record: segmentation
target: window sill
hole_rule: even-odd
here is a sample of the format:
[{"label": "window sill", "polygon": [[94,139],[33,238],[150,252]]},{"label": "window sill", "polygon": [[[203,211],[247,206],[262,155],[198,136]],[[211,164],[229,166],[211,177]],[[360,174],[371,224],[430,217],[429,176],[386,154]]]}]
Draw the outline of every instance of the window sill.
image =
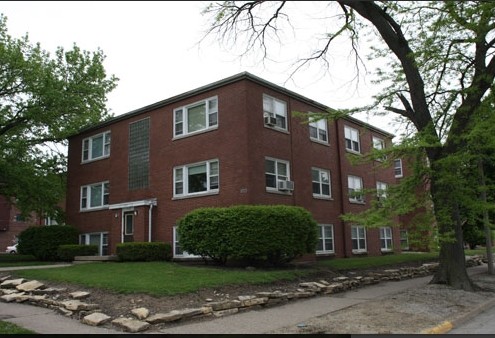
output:
[{"label": "window sill", "polygon": [[316,255],[319,257],[324,257],[326,256],[331,257],[335,256],[335,252],[333,251],[316,251]]},{"label": "window sill", "polygon": [[207,133],[218,129],[218,125],[211,127],[197,131],[190,133],[185,134],[177,136],[172,137],[172,141],[178,140],[194,136],[201,134]]},{"label": "window sill", "polygon": [[107,159],[111,156],[109,155],[104,155],[106,156],[102,156],[94,159],[82,160],[80,164],[83,165],[81,164],[86,164],[91,163],[102,160]]},{"label": "window sill", "polygon": [[352,155],[362,156],[362,153],[351,149],[345,148],[347,149],[345,149],[347,153],[354,154]]},{"label": "window sill", "polygon": [[282,191],[275,189],[270,188],[266,188],[266,192],[280,195],[292,196],[293,194],[292,192],[288,191]]},{"label": "window sill", "polygon": [[289,134],[289,131],[287,129],[279,128],[281,127],[271,126],[264,124],[264,126],[265,128],[280,132],[285,134]]},{"label": "window sill", "polygon": [[365,250],[352,250],[352,253],[355,255],[366,255],[367,253],[367,251]]},{"label": "window sill", "polygon": [[203,193],[193,194],[181,196],[175,196],[171,199],[174,200],[180,200],[192,198],[203,197],[215,195],[218,195],[219,193],[218,189],[217,191],[207,192]]},{"label": "window sill", "polygon": [[106,210],[110,209],[109,208],[109,206],[103,206],[101,207],[97,207],[85,209],[80,209],[80,211],[81,213],[97,211]]},{"label": "window sill", "polygon": [[322,141],[318,139],[312,138],[310,136],[310,140],[315,143],[325,146],[329,147],[330,146],[329,142],[325,141]]},{"label": "window sill", "polygon": [[364,201],[350,200],[349,199],[349,203],[354,204],[361,205],[365,205],[366,203]]},{"label": "window sill", "polygon": [[315,199],[322,200],[333,201],[334,199],[330,196],[329,196],[313,195],[314,200]]}]

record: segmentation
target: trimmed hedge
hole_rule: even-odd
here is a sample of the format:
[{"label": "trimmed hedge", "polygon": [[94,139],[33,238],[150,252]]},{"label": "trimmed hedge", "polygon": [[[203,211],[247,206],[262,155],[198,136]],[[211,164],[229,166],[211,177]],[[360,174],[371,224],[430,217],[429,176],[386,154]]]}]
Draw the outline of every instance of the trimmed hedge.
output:
[{"label": "trimmed hedge", "polygon": [[74,227],[66,225],[52,225],[50,226],[31,226],[21,232],[18,236],[18,253],[26,255],[34,255],[38,260],[45,261],[57,261],[59,258],[57,252],[59,246],[66,244],[78,244],[79,236],[79,231]]},{"label": "trimmed hedge", "polygon": [[74,257],[79,256],[92,256],[98,254],[98,246],[96,245],[69,244],[68,244],[64,245],[61,245],[58,247],[57,254],[60,260],[65,261],[74,261]]},{"label": "trimmed hedge", "polygon": [[119,261],[170,261],[172,258],[172,248],[170,244],[161,242],[129,242],[127,243],[121,243],[117,244],[116,249],[116,253]]},{"label": "trimmed hedge", "polygon": [[317,224],[310,213],[302,207],[281,205],[266,206],[262,205],[242,205],[225,208],[200,208],[192,211],[179,220],[178,233],[181,248],[189,253],[212,259],[219,263],[224,264],[229,260],[237,261],[245,264],[264,263],[275,265],[286,263],[306,253],[315,253],[318,238],[317,231]]}]

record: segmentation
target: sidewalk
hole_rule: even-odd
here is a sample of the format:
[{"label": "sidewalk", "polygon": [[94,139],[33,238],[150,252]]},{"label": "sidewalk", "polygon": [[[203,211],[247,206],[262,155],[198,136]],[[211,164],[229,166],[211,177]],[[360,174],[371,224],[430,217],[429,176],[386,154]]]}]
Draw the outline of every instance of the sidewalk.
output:
[{"label": "sidewalk", "polygon": [[[259,334],[273,333],[287,327],[297,329],[315,318],[331,314],[337,311],[342,315],[342,311],[348,311],[351,317],[351,310],[356,305],[376,302],[389,296],[393,298],[396,293],[403,293],[407,290],[425,287],[431,279],[431,275],[419,278],[385,282],[338,294],[310,298],[281,306],[259,310],[255,310],[215,319],[206,319],[182,324],[178,323],[168,327],[142,332],[146,334]],[[0,319],[11,322],[41,334],[124,334],[121,330],[102,327],[94,327],[83,324],[78,321],[56,313],[52,310],[30,305],[0,302]],[[495,305],[495,299],[487,299],[484,303],[474,307],[460,318],[456,318],[454,323],[451,318],[444,318],[438,322],[437,327],[432,327],[428,333],[444,333],[451,329],[456,324],[475,316],[485,309]],[[469,275],[473,275],[486,273],[486,265],[468,268]],[[356,320],[356,318],[349,318],[349,320]],[[376,310],[380,310],[379,306]]]}]

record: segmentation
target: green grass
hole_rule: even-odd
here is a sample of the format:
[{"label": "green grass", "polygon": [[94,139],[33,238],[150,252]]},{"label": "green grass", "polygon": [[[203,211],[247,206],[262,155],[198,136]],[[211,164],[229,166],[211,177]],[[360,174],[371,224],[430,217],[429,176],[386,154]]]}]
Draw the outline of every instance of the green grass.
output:
[{"label": "green grass", "polygon": [[193,292],[203,288],[218,287],[224,285],[247,284],[260,284],[269,283],[279,280],[292,280],[315,271],[309,268],[293,269],[272,269],[268,270],[260,269],[252,271],[241,269],[190,266],[167,262],[127,262],[123,263],[109,262],[107,263],[95,263],[77,264],[69,267],[44,269],[32,269],[12,272],[17,277],[47,281],[69,282],[83,286],[106,289],[119,293],[145,293],[158,296],[165,296]]},{"label": "green grass", "polygon": [[395,254],[372,257],[356,257],[341,259],[336,259],[323,261],[319,261],[318,264],[320,267],[324,267],[339,271],[380,267],[384,267],[391,265],[409,262],[429,262],[438,259],[438,253],[404,253],[402,254]]},{"label": "green grass", "polygon": [[0,321],[0,334],[36,334],[36,332],[28,330],[9,322],[4,321]]}]

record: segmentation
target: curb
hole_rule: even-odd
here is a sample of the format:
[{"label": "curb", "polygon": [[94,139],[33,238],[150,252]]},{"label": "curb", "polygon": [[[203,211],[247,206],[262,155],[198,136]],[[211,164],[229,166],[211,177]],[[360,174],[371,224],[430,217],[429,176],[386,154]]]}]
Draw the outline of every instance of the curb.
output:
[{"label": "curb", "polygon": [[435,327],[423,330],[419,333],[424,334],[442,334],[446,333],[450,331],[454,328],[459,326],[481,313],[486,310],[491,308],[495,306],[495,298],[489,301],[478,306],[473,310],[450,321],[445,321]]}]

